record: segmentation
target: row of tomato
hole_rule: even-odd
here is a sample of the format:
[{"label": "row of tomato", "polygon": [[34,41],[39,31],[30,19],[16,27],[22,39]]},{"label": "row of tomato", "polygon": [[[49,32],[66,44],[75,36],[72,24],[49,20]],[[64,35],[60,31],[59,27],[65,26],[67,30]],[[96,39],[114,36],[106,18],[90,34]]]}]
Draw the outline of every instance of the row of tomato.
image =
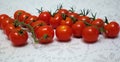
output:
[{"label": "row of tomato", "polygon": [[27,43],[28,36],[28,32],[31,32],[33,38],[36,43],[40,43],[45,44],[53,42],[54,37],[56,34],[56,38],[61,42],[65,42],[70,41],[72,36],[78,38],[82,38],[84,42],[89,43],[93,43],[97,41],[99,36],[99,34],[103,34],[106,37],[110,38],[114,38],[118,36],[120,30],[119,25],[118,23],[114,21],[108,22],[107,17],[105,17],[105,20],[104,20],[100,18],[96,18],[96,13],[94,16],[92,13],[92,17],[88,16],[88,15],[90,11],[88,10],[81,10],[81,13],[78,13],[74,12],[73,8],[70,10],[68,10],[64,8],[58,8],[52,15],[49,11],[45,11],[37,9],[39,12],[39,16],[33,15],[23,10],[18,10],[14,12],[14,17],[12,18],[10,17],[6,14],[1,14],[0,17],[0,27],[7,36],[10,41],[11,39],[11,43],[15,46],[19,46],[28,44]]}]

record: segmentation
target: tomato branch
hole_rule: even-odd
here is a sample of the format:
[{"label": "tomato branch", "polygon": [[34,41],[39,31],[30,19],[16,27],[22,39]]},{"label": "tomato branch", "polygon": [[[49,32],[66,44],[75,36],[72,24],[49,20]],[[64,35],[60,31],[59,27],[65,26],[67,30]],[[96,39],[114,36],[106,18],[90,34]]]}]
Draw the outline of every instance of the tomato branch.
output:
[{"label": "tomato branch", "polygon": [[32,37],[33,37],[35,43],[38,43],[38,41],[35,35],[35,34],[34,30],[32,26],[23,22],[19,22],[17,19],[16,22],[17,23],[20,25],[23,25],[28,27],[29,28],[31,33],[32,33]]}]

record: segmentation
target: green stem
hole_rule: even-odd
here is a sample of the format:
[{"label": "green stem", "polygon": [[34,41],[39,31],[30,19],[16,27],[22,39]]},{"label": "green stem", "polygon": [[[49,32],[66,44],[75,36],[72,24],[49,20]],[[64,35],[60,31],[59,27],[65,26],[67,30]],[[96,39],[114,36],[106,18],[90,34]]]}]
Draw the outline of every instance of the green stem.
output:
[{"label": "green stem", "polygon": [[36,10],[39,12],[37,13],[41,13],[43,11],[43,7],[41,7],[41,9],[36,8]]},{"label": "green stem", "polygon": [[92,14],[94,13],[91,13],[93,21],[96,19],[96,14],[98,13]]},{"label": "green stem", "polygon": [[62,18],[65,20],[67,16],[66,14],[62,14]]},{"label": "green stem", "polygon": [[74,12],[75,12],[74,8],[72,6],[69,11]]},{"label": "green stem", "polygon": [[69,17],[71,18],[73,23],[74,23],[78,20],[74,17]]},{"label": "green stem", "polygon": [[88,8],[87,10],[83,9],[83,11],[82,9],[80,15],[86,16],[87,15],[91,12],[90,11]]},{"label": "green stem", "polygon": [[85,21],[83,22],[87,25],[85,26],[91,26],[93,25]]},{"label": "green stem", "polygon": [[25,22],[20,22],[20,24],[27,26],[29,29],[30,27],[30,32],[32,33],[32,37],[33,37],[35,43],[38,43],[38,39],[37,41],[34,31],[34,29],[28,24],[23,23]]},{"label": "green stem", "polygon": [[108,24],[109,24],[107,17],[105,15],[105,23]]},{"label": "green stem", "polygon": [[35,43],[38,43],[38,41],[35,35],[35,34],[34,30],[32,26],[23,22],[21,22],[17,20],[15,20],[15,23],[18,25],[22,25],[27,26],[30,30],[31,34],[32,32],[32,36],[33,38]]},{"label": "green stem", "polygon": [[105,31],[104,27],[102,27],[98,30],[102,33],[106,32]]}]

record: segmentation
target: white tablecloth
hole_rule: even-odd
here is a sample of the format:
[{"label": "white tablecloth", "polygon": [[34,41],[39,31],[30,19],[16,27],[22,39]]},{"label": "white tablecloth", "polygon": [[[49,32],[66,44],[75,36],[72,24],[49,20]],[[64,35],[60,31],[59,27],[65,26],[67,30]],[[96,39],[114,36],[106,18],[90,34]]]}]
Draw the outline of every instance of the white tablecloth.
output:
[{"label": "white tablecloth", "polygon": [[[6,36],[3,32],[4,31],[0,30],[0,62],[120,62],[120,33],[119,36],[116,38],[112,39],[106,38],[101,35],[100,34],[98,42],[91,44],[84,43],[82,39],[72,37],[72,39],[71,41],[67,43],[63,43],[57,42],[56,37],[54,37],[54,42],[50,44],[46,45],[38,44],[33,44],[33,40],[29,35],[28,43],[26,46],[22,47],[14,47],[12,46],[10,41],[8,40]],[[97,17],[104,18],[104,16],[107,16],[110,21],[114,20],[120,24],[120,1],[118,0],[0,0],[0,14],[4,14],[3,13],[7,14],[12,17],[14,12],[19,9],[22,9],[34,15],[38,15],[38,14],[35,8],[39,8],[43,7],[44,10],[48,10],[55,11],[55,10],[61,3],[63,6],[63,7],[68,9],[71,7],[75,8],[76,12],[79,12],[81,8],[82,9],[89,9],[92,11],[90,12],[96,13],[97,11]]]}]

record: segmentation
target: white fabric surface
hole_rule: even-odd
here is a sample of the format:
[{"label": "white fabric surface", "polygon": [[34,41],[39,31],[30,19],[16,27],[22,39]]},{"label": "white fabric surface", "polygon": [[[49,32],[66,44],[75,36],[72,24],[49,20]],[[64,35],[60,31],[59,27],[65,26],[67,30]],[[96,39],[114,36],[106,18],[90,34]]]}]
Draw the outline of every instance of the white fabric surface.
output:
[{"label": "white fabric surface", "polygon": [[[46,45],[39,44],[35,45],[32,43],[33,39],[29,36],[28,43],[26,46],[22,47],[14,47],[12,46],[10,41],[8,40],[6,36],[3,32],[4,31],[0,30],[0,62],[120,62],[120,33],[119,36],[117,38],[111,39],[105,38],[101,35],[100,34],[98,42],[91,44],[84,43],[82,39],[76,38],[72,38],[71,42],[65,43],[63,43],[57,42],[56,37],[54,37],[54,42],[50,44]],[[0,0],[0,14],[4,14],[3,13],[7,14],[12,17],[14,12],[19,9],[22,9],[34,15],[38,15],[38,14],[35,8],[39,8],[43,7],[44,10],[48,10],[55,11],[58,5],[62,4],[64,8],[70,9],[68,8],[72,7],[75,8],[76,12],[79,12],[80,9],[91,9],[92,12],[95,13],[97,12],[97,17],[104,18],[104,16],[107,16],[110,21],[114,20],[120,24],[120,15],[119,10],[120,12],[120,5],[119,7],[120,1],[120,0]]]}]

